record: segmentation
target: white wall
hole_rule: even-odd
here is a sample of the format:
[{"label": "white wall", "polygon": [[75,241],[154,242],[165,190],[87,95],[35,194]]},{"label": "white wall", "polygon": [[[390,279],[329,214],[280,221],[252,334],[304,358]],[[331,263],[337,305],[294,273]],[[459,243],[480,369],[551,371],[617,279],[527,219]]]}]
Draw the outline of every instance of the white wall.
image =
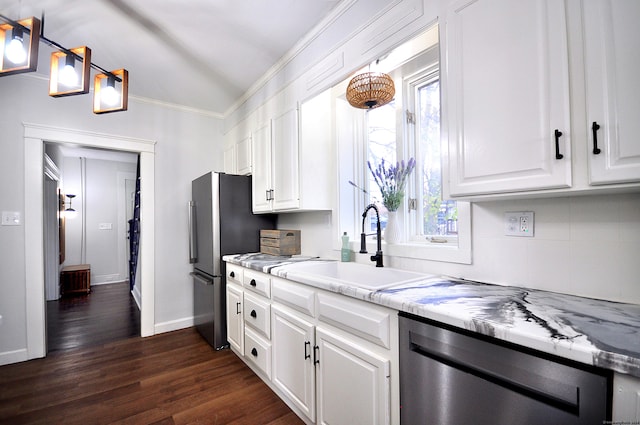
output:
[{"label": "white wall", "polygon": [[[210,115],[149,103],[130,97],[129,111],[95,116],[91,110],[91,95],[55,99],[48,96],[48,81],[31,74],[0,77],[0,144],[2,151],[0,158],[0,211],[24,211],[25,191],[29,191],[24,182],[24,122],[63,128],[146,139],[157,141],[155,148],[155,317],[156,331],[191,325],[192,320],[192,284],[189,278],[186,205],[190,197],[190,183],[192,179],[208,171],[222,169],[221,120]],[[25,267],[25,251],[31,248],[25,245],[24,225],[16,226],[0,226],[0,313],[4,319],[0,328],[0,365],[26,348]]]},{"label": "white wall", "polygon": [[[117,176],[121,173],[128,173],[135,179],[136,163],[76,157],[65,157],[63,169],[64,193],[76,194],[72,204],[78,216],[66,220],[66,256],[64,265],[91,264],[91,284],[98,284],[128,280],[127,276],[118,260],[124,258],[126,247],[119,238],[126,234],[127,224],[125,220],[119,221],[118,211],[125,208],[124,200],[118,197],[119,189],[124,190],[124,180],[120,181]],[[111,228],[100,228],[100,224],[110,224]],[[82,165],[85,175],[83,182],[80,171]]]}]

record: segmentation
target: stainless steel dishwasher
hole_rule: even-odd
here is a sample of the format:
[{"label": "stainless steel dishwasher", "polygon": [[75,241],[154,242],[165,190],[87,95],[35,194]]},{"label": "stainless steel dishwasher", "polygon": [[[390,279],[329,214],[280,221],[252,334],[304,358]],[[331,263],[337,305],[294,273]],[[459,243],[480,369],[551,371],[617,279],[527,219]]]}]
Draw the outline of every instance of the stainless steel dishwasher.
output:
[{"label": "stainless steel dishwasher", "polygon": [[612,372],[555,358],[491,338],[480,336],[400,312],[400,384],[401,424],[440,425],[508,425],[601,424],[611,419]]}]

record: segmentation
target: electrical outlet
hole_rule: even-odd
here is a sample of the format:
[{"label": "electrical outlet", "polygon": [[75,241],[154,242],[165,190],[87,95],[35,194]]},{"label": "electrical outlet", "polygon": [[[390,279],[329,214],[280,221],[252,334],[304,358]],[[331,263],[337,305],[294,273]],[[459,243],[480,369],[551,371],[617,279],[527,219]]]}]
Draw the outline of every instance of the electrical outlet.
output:
[{"label": "electrical outlet", "polygon": [[509,236],[530,237],[534,237],[534,212],[528,212],[524,211],[522,212],[506,212],[504,215],[505,235]]},{"label": "electrical outlet", "polygon": [[20,212],[8,211],[2,211],[2,220],[1,224],[4,226],[16,226],[21,224],[21,214]]}]

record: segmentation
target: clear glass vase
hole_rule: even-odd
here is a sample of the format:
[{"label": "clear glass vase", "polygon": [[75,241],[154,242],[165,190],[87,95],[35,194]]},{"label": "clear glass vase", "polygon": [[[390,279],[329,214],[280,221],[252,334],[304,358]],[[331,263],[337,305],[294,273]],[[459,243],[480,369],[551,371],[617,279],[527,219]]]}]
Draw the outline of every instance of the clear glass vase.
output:
[{"label": "clear glass vase", "polygon": [[396,244],[401,242],[402,234],[399,221],[397,215],[398,215],[397,211],[388,211],[388,217],[386,226],[384,230],[384,241],[388,244]]}]

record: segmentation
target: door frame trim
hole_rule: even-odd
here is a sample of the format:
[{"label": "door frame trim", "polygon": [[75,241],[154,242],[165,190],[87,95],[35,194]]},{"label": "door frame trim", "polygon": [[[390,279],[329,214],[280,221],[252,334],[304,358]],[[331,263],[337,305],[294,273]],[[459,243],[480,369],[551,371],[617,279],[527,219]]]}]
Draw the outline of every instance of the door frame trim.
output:
[{"label": "door frame trim", "polygon": [[155,300],[154,275],[155,268],[154,259],[155,254],[154,243],[154,167],[155,141],[85,131],[81,130],[60,128],[36,124],[24,123],[24,153],[25,203],[24,207],[25,253],[26,316],[27,348],[27,360],[46,356],[46,308],[44,286],[44,228],[43,224],[44,210],[43,195],[44,191],[43,166],[44,142],[53,142],[64,145],[69,144],[132,152],[140,154],[141,192],[140,288],[143,295],[141,306],[141,337],[154,335]]}]

